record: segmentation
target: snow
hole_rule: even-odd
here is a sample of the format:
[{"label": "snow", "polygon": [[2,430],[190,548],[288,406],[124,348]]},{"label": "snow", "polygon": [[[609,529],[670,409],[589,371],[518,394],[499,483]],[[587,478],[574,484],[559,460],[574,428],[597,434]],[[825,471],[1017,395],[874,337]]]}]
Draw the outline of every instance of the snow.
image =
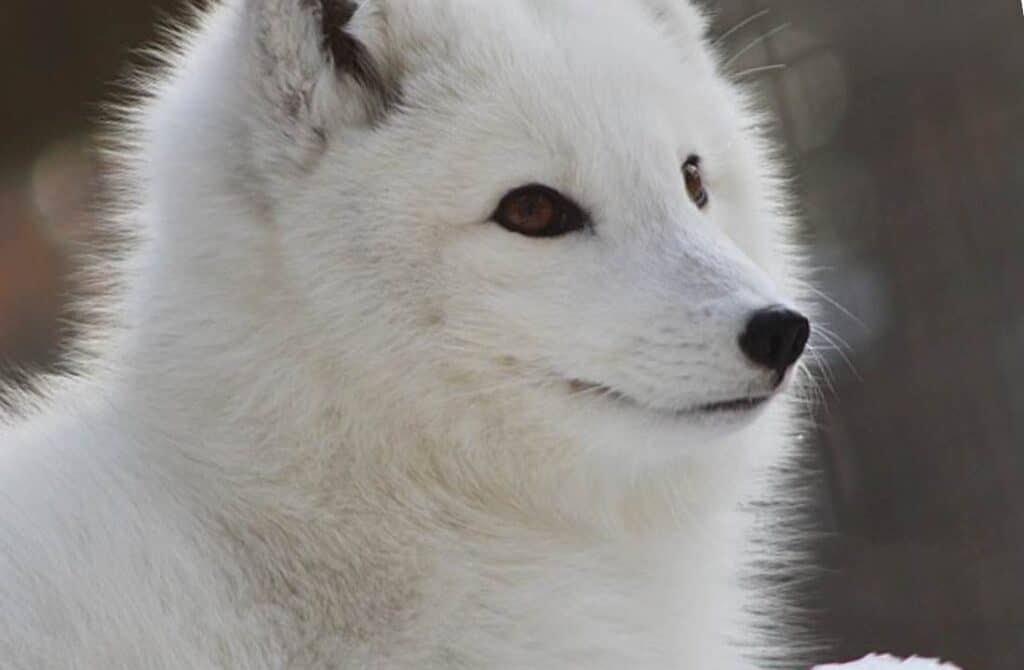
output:
[{"label": "snow", "polygon": [[906,660],[887,655],[878,655],[872,654],[861,660],[843,664],[833,664],[818,666],[813,670],[959,670],[956,666],[935,660],[915,657]]}]

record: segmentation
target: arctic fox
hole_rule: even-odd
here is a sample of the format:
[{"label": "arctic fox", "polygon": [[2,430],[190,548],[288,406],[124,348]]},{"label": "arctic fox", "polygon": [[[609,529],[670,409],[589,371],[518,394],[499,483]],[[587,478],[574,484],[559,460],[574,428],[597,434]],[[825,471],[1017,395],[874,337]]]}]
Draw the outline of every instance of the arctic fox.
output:
[{"label": "arctic fox", "polygon": [[126,287],[100,337],[99,363],[20,402],[0,438],[0,663],[5,668],[207,668],[733,670],[758,667],[759,643],[746,611],[762,597],[740,587],[744,562],[753,557],[744,502],[762,493],[765,469],[787,452],[792,387],[810,329],[787,241],[786,199],[752,107],[720,71],[701,12],[684,0],[227,0],[206,11],[153,82],[128,123],[121,213],[138,243],[120,270]]}]

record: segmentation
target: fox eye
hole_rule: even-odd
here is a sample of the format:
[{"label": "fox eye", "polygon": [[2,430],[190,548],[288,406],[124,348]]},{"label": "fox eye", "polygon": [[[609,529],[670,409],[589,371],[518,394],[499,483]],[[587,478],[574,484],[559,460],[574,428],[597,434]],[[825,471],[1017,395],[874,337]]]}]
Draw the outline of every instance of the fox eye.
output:
[{"label": "fox eye", "polygon": [[708,205],[709,197],[704,185],[700,167],[700,158],[696,156],[690,156],[684,164],[682,169],[686,188],[689,196],[699,209],[703,209]]},{"label": "fox eye", "polygon": [[555,237],[583,229],[586,225],[587,217],[580,207],[556,191],[546,186],[533,184],[518,188],[505,195],[491,219],[509,231],[530,237]]}]

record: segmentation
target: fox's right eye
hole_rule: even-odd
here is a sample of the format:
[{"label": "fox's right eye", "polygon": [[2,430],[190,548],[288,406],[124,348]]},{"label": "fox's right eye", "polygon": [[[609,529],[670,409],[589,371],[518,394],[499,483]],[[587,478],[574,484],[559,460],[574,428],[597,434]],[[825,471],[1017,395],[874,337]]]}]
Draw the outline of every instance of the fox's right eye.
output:
[{"label": "fox's right eye", "polygon": [[686,188],[691,199],[699,209],[703,209],[707,207],[709,201],[709,197],[703,179],[700,166],[700,158],[696,156],[690,156],[684,164],[683,169],[684,179]]},{"label": "fox's right eye", "polygon": [[546,186],[534,184],[515,189],[505,196],[492,216],[493,220],[511,232],[531,237],[556,237],[585,228],[587,224],[587,216],[579,206],[558,192]]}]

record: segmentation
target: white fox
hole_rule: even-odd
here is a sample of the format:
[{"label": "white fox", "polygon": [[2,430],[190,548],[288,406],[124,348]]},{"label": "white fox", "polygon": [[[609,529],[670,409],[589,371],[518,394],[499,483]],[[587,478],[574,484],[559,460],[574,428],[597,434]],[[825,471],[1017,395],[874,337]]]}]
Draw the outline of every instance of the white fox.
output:
[{"label": "white fox", "polygon": [[0,654],[4,668],[208,668],[737,670],[757,667],[761,647],[745,610],[765,597],[740,587],[743,562],[755,556],[742,503],[764,492],[765,471],[788,451],[792,386],[809,333],[795,260],[788,251],[786,199],[751,105],[721,73],[697,8],[682,0],[228,0],[207,11],[154,82],[125,131],[123,219],[139,242],[120,270],[127,288],[110,313],[97,364],[22,401],[0,436]]}]

